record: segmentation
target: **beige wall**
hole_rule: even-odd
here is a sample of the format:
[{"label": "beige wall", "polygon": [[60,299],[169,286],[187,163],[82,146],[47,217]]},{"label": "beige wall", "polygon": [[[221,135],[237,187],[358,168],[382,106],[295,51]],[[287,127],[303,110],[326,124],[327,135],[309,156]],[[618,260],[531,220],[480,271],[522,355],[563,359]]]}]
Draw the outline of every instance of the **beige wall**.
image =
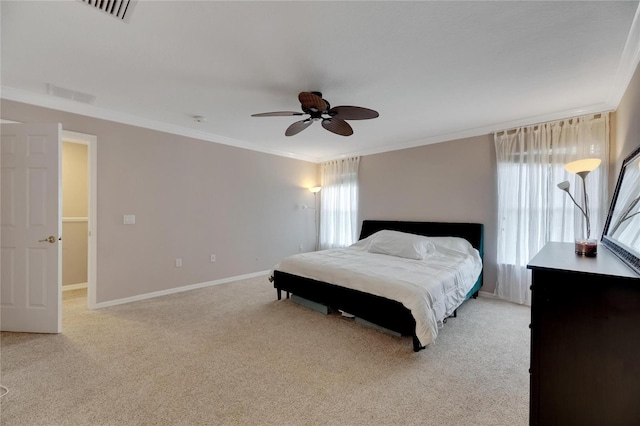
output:
[{"label": "beige wall", "polygon": [[[305,187],[318,185],[318,164],[286,158],[49,109],[2,100],[2,118],[22,122],[59,122],[67,130],[95,135],[98,141],[97,156],[97,302],[101,303],[137,295],[237,276],[271,269],[282,257],[298,252],[299,244],[306,251],[312,250],[315,238],[313,216],[298,206],[313,203],[313,195]],[[136,214],[136,225],[123,225],[123,214]],[[182,258],[183,267],[175,268],[175,258]],[[217,263],[210,263],[210,254],[217,254]]]},{"label": "beige wall", "polygon": [[83,144],[67,142],[63,142],[62,153],[62,171],[63,193],[63,217],[88,217],[88,146]]},{"label": "beige wall", "polygon": [[[318,165],[56,111],[2,100],[3,119],[28,122],[61,122],[64,129],[98,136],[98,302],[269,269],[284,256],[296,252],[301,243],[307,252],[314,244],[313,217],[299,210],[299,205],[313,203],[313,195],[303,188],[318,184]],[[493,293],[496,280],[496,173],[495,154],[492,135],[476,137],[362,157],[360,165],[360,221],[367,219],[479,222],[485,224],[485,274],[483,291]],[[622,161],[640,142],[640,68],[636,72],[612,120],[613,135],[611,193]],[[137,225],[122,226],[122,214],[136,214]],[[176,257],[183,258],[183,268],[173,266]],[[217,254],[218,263],[209,263],[209,254]]]},{"label": "beige wall", "polygon": [[[88,213],[88,145],[66,142],[62,143],[62,170],[63,216],[62,233],[63,237],[62,244],[62,285],[87,283],[88,235],[88,224],[86,220]],[[75,221],[68,221],[70,217]]]},{"label": "beige wall", "polygon": [[612,197],[623,160],[640,145],[640,64],[636,70],[615,113],[611,121],[613,130],[610,171],[610,193]]},{"label": "beige wall", "polygon": [[[496,179],[496,163],[494,145],[492,134],[363,157],[360,164],[360,222],[364,219],[452,221],[454,222],[477,222],[485,224],[485,270],[483,291],[493,293],[497,279],[496,252],[496,210],[497,206]],[[611,118],[612,129],[610,193],[612,195],[620,168],[625,157],[640,145],[640,65],[634,75],[617,110]]]},{"label": "beige wall", "polygon": [[365,219],[441,221],[483,223],[485,227],[485,270],[483,292],[493,292],[497,278],[496,263],[496,234],[495,221],[497,200],[496,195],[496,163],[493,136],[481,136],[397,151],[366,156],[361,159],[359,170],[360,202],[359,207],[360,222]]},{"label": "beige wall", "polygon": [[62,235],[63,235],[62,246],[62,286],[87,283],[88,239],[88,230],[86,221],[78,222],[65,222],[63,218]]}]

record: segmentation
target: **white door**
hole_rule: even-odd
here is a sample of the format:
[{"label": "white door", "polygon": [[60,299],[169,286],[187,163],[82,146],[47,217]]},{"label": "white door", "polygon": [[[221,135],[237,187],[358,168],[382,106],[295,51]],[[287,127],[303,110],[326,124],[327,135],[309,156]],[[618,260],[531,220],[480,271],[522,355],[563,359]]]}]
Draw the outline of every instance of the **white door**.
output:
[{"label": "white door", "polygon": [[60,333],[62,328],[61,301],[61,258],[60,254],[61,220],[61,192],[60,188],[61,166],[60,148],[61,144],[61,124],[2,124],[0,157],[1,161],[1,189],[0,212],[1,231],[0,298],[0,330],[5,331],[48,333]]}]

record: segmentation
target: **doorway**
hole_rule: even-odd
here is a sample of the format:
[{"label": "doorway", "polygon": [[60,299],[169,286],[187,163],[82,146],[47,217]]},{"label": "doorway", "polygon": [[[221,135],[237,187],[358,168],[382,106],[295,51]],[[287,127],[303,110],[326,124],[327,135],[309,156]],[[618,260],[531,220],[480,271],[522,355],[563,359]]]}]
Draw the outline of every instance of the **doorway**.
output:
[{"label": "doorway", "polygon": [[62,291],[87,288],[87,307],[93,310],[96,306],[96,259],[97,255],[96,212],[96,193],[97,183],[96,162],[97,138],[91,135],[63,130],[61,151],[62,163],[62,178],[59,184],[63,187],[62,206]]},{"label": "doorway", "polygon": [[61,153],[62,197],[62,263],[62,288],[63,292],[74,290],[86,289],[88,281],[88,211],[89,207],[88,198],[88,144],[63,140]]},{"label": "doorway", "polygon": [[[8,204],[3,203],[3,220],[13,223],[14,216],[5,214],[5,205],[14,206],[14,197],[23,217],[22,225],[33,222],[36,226],[19,226],[20,232],[3,233],[3,246],[7,235],[8,250],[3,250],[3,288],[7,287],[9,291],[3,291],[3,330],[9,331],[47,333],[60,333],[62,329],[62,257],[60,241],[53,251],[43,249],[38,243],[54,243],[62,237],[62,175],[61,160],[62,140],[87,145],[88,204],[87,217],[87,308],[96,309],[97,227],[96,213],[97,201],[97,136],[63,130],[60,123],[21,123],[0,118],[2,124],[3,180],[3,200],[11,194]],[[23,257],[30,255],[36,261],[23,263],[19,262],[20,283],[26,281],[25,275],[32,278],[30,286],[19,287],[19,304],[14,297],[15,282],[12,278],[5,280],[5,270],[13,271],[11,263],[16,256],[11,256],[12,243]],[[43,236],[33,234],[45,227],[50,236],[39,240]],[[33,185],[24,186],[24,181],[34,174]],[[16,179],[5,179],[5,159],[8,178],[16,175]],[[18,182],[18,189],[11,187],[13,181]],[[44,196],[47,194],[58,194],[55,198]],[[55,267],[47,269],[47,265],[56,263]]]}]

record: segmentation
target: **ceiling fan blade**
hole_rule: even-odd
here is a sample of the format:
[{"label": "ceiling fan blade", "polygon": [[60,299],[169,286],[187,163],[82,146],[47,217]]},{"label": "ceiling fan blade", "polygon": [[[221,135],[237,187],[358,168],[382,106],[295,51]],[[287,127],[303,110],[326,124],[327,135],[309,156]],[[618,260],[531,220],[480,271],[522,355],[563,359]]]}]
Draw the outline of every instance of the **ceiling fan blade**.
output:
[{"label": "ceiling fan blade", "polygon": [[321,112],[325,111],[328,107],[326,102],[319,96],[313,93],[309,92],[300,92],[299,95],[299,100],[303,107],[304,108]]},{"label": "ceiling fan blade", "polygon": [[371,119],[379,117],[379,113],[371,109],[354,106],[337,106],[330,109],[328,113],[334,117],[339,118],[345,120],[358,120]]},{"label": "ceiling fan blade", "polygon": [[300,112],[286,111],[280,111],[276,112],[270,112],[254,114],[250,115],[253,117],[260,117],[279,116],[291,116],[304,115],[304,114]]},{"label": "ceiling fan blade", "polygon": [[292,136],[300,132],[308,127],[313,121],[310,119],[306,119],[294,123],[288,127],[285,133],[286,136]]},{"label": "ceiling fan blade", "polygon": [[349,136],[353,134],[353,130],[349,124],[345,121],[339,118],[334,117],[329,119],[323,119],[322,124],[323,127],[328,130],[339,135],[345,136]]}]

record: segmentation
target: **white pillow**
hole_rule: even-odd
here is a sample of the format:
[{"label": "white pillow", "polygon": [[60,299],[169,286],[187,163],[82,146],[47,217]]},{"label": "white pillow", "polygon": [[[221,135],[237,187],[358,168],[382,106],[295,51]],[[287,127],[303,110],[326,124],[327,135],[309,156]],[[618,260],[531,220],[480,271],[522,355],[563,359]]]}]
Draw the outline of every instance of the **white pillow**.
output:
[{"label": "white pillow", "polygon": [[436,248],[441,248],[448,249],[456,251],[463,253],[469,253],[469,250],[473,248],[472,244],[467,240],[463,238],[459,237],[425,237],[434,244]]},{"label": "white pillow", "polygon": [[387,230],[384,230],[376,232],[369,246],[368,251],[372,253],[376,253],[417,260],[423,260],[429,255],[435,252],[435,245],[426,237],[413,234]]}]

